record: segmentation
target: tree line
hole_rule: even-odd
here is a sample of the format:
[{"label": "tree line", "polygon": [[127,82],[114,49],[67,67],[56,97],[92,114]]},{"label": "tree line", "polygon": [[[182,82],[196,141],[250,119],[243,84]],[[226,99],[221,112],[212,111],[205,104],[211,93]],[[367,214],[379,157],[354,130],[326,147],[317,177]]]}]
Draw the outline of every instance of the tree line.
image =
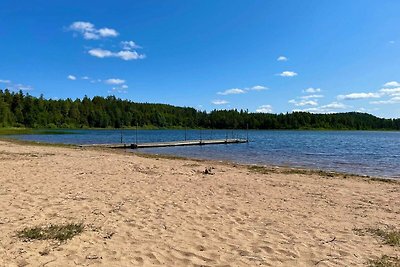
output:
[{"label": "tree line", "polygon": [[200,111],[190,107],[178,107],[166,104],[138,103],[117,98],[113,96],[103,97],[97,96],[90,98],[86,96],[82,98],[73,100],[69,98],[60,100],[46,99],[42,96],[36,97],[21,92],[14,92],[6,89],[0,91],[0,127],[56,128],[120,128],[137,126],[142,127],[172,128],[177,127],[225,129],[286,129],[326,129],[349,130],[400,130],[400,119],[387,119],[379,118],[369,114],[356,112],[327,114],[314,114],[306,112],[297,112],[282,114],[253,113],[243,110],[214,110],[210,112]]}]

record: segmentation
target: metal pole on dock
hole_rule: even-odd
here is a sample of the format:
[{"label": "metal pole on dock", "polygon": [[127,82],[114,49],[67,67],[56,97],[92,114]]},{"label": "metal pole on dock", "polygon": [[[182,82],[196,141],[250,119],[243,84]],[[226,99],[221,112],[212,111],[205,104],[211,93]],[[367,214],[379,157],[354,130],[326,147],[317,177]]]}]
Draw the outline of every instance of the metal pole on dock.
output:
[{"label": "metal pole on dock", "polygon": [[185,127],[185,142],[187,139],[187,127]]},{"label": "metal pole on dock", "polygon": [[138,144],[138,123],[136,123],[136,133],[135,131],[136,137],[136,144]]},{"label": "metal pole on dock", "polygon": [[122,145],[123,141],[123,133],[121,129],[120,134],[120,142]]},{"label": "metal pole on dock", "polygon": [[249,130],[248,124],[247,122],[246,129],[247,127],[246,132],[247,136],[246,140],[248,143],[249,139],[248,129]]},{"label": "metal pole on dock", "polygon": [[200,144],[202,141],[202,130],[200,128]]}]

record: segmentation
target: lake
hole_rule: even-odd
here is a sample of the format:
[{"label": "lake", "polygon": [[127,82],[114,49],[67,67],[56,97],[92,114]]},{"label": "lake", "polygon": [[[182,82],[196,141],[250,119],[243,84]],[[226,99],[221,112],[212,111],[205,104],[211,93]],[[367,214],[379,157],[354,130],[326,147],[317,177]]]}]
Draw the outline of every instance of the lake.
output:
[{"label": "lake", "polygon": [[141,130],[83,130],[63,130],[66,134],[41,134],[19,135],[11,136],[17,139],[52,143],[79,144],[104,143],[119,143],[122,137],[124,143],[136,143],[136,137],[139,143],[181,140],[200,139],[222,139],[235,137],[244,138],[248,135],[250,142],[246,144],[239,144],[181,147],[138,149],[141,152],[173,155],[203,159],[224,160],[240,163],[297,167],[301,167],[382,177],[389,177],[400,178],[400,132],[347,131],[264,131],[252,130],[248,131],[214,130]]}]

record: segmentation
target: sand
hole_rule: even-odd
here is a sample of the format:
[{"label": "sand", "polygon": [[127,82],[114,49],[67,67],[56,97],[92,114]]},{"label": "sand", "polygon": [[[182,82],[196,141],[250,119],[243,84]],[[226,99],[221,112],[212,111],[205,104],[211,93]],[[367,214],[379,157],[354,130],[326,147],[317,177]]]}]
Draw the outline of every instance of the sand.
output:
[{"label": "sand", "polygon": [[[400,217],[400,184],[371,181],[358,177],[322,177],[317,174],[305,174],[272,172],[265,174],[250,171],[248,167],[219,162],[158,158],[148,158],[128,153],[117,153],[101,150],[29,145],[0,141],[0,266],[245,266],[364,266],[369,260],[385,254],[400,256],[399,248],[384,245],[381,239],[369,234],[360,235],[355,229],[398,226]],[[27,242],[16,236],[16,232],[28,227],[81,222],[86,226],[83,233],[65,242],[47,240]],[[207,167],[212,167],[212,175],[202,173]]]}]

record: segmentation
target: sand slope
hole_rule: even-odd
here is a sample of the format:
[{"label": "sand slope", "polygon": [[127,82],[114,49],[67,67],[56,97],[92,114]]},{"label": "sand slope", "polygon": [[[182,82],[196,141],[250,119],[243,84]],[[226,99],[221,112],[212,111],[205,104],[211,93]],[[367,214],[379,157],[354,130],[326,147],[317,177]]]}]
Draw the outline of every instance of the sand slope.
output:
[{"label": "sand slope", "polygon": [[[363,266],[368,259],[386,254],[400,255],[400,249],[384,245],[378,238],[368,235],[358,236],[353,228],[398,226],[400,218],[400,184],[365,181],[360,178],[323,178],[317,175],[283,174],[276,173],[262,174],[251,172],[244,166],[237,166],[213,162],[199,162],[187,160],[144,158],[136,155],[84,149],[22,145],[0,141],[0,266],[151,266],[155,265],[174,266]],[[25,227],[69,222],[81,222],[85,224],[85,232],[62,244],[53,241],[37,241],[25,242],[16,237],[16,232]],[[208,166],[214,167],[214,175],[206,175],[201,172]]]}]

